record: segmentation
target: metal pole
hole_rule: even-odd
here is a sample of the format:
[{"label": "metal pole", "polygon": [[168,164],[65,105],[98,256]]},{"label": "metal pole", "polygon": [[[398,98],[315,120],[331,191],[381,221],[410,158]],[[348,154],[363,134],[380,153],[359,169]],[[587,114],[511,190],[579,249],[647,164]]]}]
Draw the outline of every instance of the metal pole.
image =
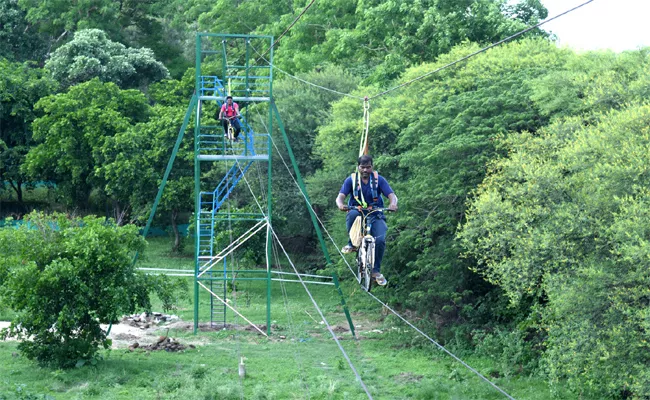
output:
[{"label": "metal pole", "polygon": [[[273,117],[271,107],[269,105],[269,123],[267,143],[268,159],[268,170],[267,211],[268,224],[267,233],[267,249],[270,249],[272,245],[272,239],[270,227],[272,226],[272,144],[271,137],[273,129]],[[266,252],[267,264],[268,268],[267,273],[267,334],[270,335],[271,331],[271,286],[272,282],[271,267],[272,260],[269,251]],[[274,40],[271,36],[270,42],[271,48],[269,68],[270,73],[269,78],[269,98],[272,99],[272,69],[271,67],[273,59],[273,44]]]},{"label": "metal pole", "polygon": [[[199,141],[200,121],[200,102],[197,101],[196,121],[194,133],[194,173],[195,215],[195,224],[196,228],[195,235],[195,269],[194,292],[194,321],[193,332],[195,335],[198,331],[199,309],[199,281],[198,283],[199,267],[200,232],[200,166],[199,153],[200,145]],[[195,83],[196,93],[199,93],[199,84],[201,73],[201,35],[197,34],[196,41]]]},{"label": "metal pole", "polygon": [[338,276],[335,272],[332,276],[333,281],[341,299],[341,303],[352,334],[355,339],[357,338],[355,333],[355,329],[346,302],[342,291],[339,283]]}]

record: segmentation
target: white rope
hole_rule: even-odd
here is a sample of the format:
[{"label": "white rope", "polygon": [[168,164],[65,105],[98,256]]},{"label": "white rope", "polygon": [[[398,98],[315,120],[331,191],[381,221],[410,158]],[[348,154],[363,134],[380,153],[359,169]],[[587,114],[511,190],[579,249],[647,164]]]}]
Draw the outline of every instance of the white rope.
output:
[{"label": "white rope", "polygon": [[529,27],[501,40],[465,56],[457,60],[408,81],[394,87],[371,96],[370,99],[376,98],[384,95],[398,89],[425,78],[442,70],[457,64],[468,59],[486,51],[516,38],[532,30],[537,28],[562,16],[580,8],[594,1],[595,0],[589,0],[553,17],[545,20],[535,25]]},{"label": "white rope", "polygon": [[224,258],[228,256],[232,252],[239,247],[246,241],[255,234],[262,229],[267,222],[267,220],[263,219],[238,238],[236,241],[232,242],[218,254],[210,259],[210,260],[202,266],[203,270],[198,274],[197,279],[207,272],[215,265]]},{"label": "white rope", "polygon": [[[297,275],[299,280],[300,281],[322,319],[327,328],[330,332],[346,360],[353,371],[357,379],[367,395],[369,399],[373,399],[368,389],[342,346],[335,333],[327,321],[307,287],[305,283],[300,276],[295,266],[291,260],[271,225],[267,223],[267,229],[269,229],[282,249],[288,261]],[[254,198],[254,193],[250,184],[243,173],[242,177]],[[259,202],[255,199],[257,205],[263,215],[265,215],[264,211]],[[241,167],[237,160],[238,165],[241,171]],[[269,133],[269,139],[271,136]]]},{"label": "white rope", "polygon": [[332,336],[343,355],[369,399],[373,400],[373,398],[358,372],[338,339],[338,338],[326,319],[318,305],[304,282],[298,273],[297,269],[291,260],[289,256],[276,233],[270,225],[268,226],[273,235],[286,257],[289,263],[292,267],[297,275],[306,292],[307,293],[325,325]]},{"label": "white rope", "polygon": [[361,139],[360,143],[359,156],[360,157],[367,154],[369,133],[369,122],[370,114],[369,109],[370,105],[367,97],[364,98],[363,115],[363,125]]},{"label": "white rope", "polygon": [[279,155],[281,159],[288,171],[290,176],[298,188],[299,192],[304,198],[308,207],[310,207],[314,215],[324,231],[334,245],[342,259],[344,260],[351,273],[356,277],[355,272],[345,258],[339,247],[337,245],[329,232],[326,227],[324,223],[318,216],[307,196],[300,187],[291,170],[279,150],[275,142],[271,136],[272,143]]},{"label": "white rope", "polygon": [[[307,398],[311,400],[311,394],[309,386],[304,376],[303,360],[298,346],[296,341],[294,341],[293,352],[294,350],[294,356],[300,372],[300,379],[307,393]],[[283,300],[285,307],[285,311],[287,316],[287,320],[289,324],[289,329],[292,337],[297,339],[297,335],[295,329],[291,313],[289,309],[288,296],[285,283],[281,279],[280,285],[283,296]],[[273,255],[281,274],[289,274],[282,271],[282,264],[277,249],[275,241],[272,241],[272,247]]]},{"label": "white rope", "polygon": [[333,89],[327,88],[305,80],[296,76],[292,75],[273,64],[263,56],[251,45],[251,48],[263,59],[269,64],[269,66],[279,71],[288,76],[305,84],[313,86],[320,89],[334,93],[339,95],[348,97],[360,100],[364,100],[364,98],[357,96],[345,93],[340,92]]}]

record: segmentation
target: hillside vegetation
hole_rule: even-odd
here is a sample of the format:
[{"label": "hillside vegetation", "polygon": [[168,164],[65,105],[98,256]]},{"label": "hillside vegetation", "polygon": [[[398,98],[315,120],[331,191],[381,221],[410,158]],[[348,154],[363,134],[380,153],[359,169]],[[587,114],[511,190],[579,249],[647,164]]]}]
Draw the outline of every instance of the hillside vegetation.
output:
[{"label": "hillside vegetation", "polygon": [[[577,52],[556,46],[547,33],[540,29],[370,101],[370,150],[377,170],[388,179],[400,199],[399,212],[389,217],[388,247],[382,270],[392,285],[378,296],[415,316],[420,327],[447,345],[493,361],[514,376],[543,378],[554,392],[567,387],[576,398],[642,399],[650,397],[650,234],[647,211],[650,198],[650,50]],[[21,217],[33,209],[113,217],[117,225],[144,225],[194,87],[195,32],[281,35],[308,3],[282,0],[214,0],[86,1],[0,0],[0,216]],[[354,98],[306,85],[276,70],[273,93],[313,204],[337,243],[345,242],[344,217],[333,204],[342,182],[356,166],[363,112],[361,98],[382,92],[439,68],[548,17],[540,0],[424,0],[418,1],[318,0],[274,48],[274,63],[287,73]],[[305,272],[325,268],[307,211],[301,208],[302,197],[282,162],[274,162],[274,227],[283,237],[300,244],[292,247]],[[192,137],[183,142],[155,222],[175,228],[194,212]],[[21,255],[12,254],[0,263],[0,286],[5,297],[11,271],[20,267]],[[347,268],[339,258],[331,268],[345,277]],[[4,234],[0,247],[12,251],[11,235]],[[177,234],[171,250],[183,252],[183,241]],[[233,194],[242,210],[255,205]],[[264,259],[259,249],[247,255],[250,260]],[[222,174],[217,168],[201,171],[206,177]]]}]

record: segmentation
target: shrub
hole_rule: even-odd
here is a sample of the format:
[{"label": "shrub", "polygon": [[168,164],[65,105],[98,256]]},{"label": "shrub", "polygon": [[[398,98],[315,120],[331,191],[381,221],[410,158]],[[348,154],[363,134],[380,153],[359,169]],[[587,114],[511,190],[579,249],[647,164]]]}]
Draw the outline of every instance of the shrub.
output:
[{"label": "shrub", "polygon": [[62,214],[45,215],[41,213],[32,213],[25,218],[26,223],[17,228],[0,229],[0,253],[7,255],[0,262],[0,299],[17,313],[9,328],[3,331],[3,337],[12,336],[23,340],[18,347],[25,356],[42,364],[53,365],[63,368],[83,365],[87,361],[94,361],[99,347],[109,348],[110,342],[99,324],[113,322],[121,313],[130,313],[141,307],[149,310],[150,306],[146,277],[136,271],[133,265],[133,251],[144,249],[145,243],[135,226],[118,227],[105,219],[96,217],[70,218]]}]

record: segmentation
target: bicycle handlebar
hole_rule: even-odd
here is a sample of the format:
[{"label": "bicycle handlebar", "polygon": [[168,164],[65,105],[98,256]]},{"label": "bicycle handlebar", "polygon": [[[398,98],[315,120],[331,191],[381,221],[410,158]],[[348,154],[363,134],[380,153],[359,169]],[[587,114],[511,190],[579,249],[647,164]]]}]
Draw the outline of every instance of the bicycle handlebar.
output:
[{"label": "bicycle handlebar", "polygon": [[388,208],[384,207],[375,207],[369,206],[371,207],[364,208],[360,206],[355,206],[351,207],[349,206],[345,206],[343,211],[349,211],[355,209],[356,209],[360,211],[381,212],[394,212],[397,210],[392,210]]}]

